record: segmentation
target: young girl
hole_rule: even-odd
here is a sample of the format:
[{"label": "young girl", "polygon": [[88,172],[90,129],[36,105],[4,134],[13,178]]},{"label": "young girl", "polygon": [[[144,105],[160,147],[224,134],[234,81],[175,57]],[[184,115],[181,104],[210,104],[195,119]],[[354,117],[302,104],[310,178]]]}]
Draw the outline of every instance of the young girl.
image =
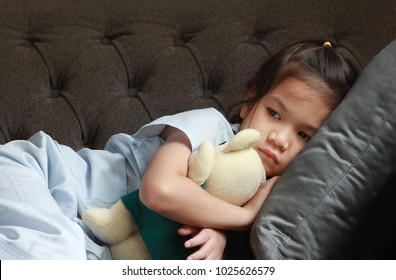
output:
[{"label": "young girl", "polygon": [[[126,194],[140,187],[140,198],[146,206],[166,217],[186,225],[178,234],[194,236],[185,243],[187,247],[200,246],[189,258],[196,259],[210,259],[221,258],[225,243],[225,237],[221,230],[244,230],[250,227],[277,178],[312,136],[349,90],[358,75],[358,71],[353,62],[328,42],[306,41],[291,45],[273,56],[264,64],[250,84],[239,114],[240,126],[230,125],[220,113],[213,109],[195,110],[161,118],[145,126],[132,136],[121,134],[113,136],[108,142],[104,150],[83,149],[77,152],[57,143],[41,131],[27,141],[14,141],[0,147],[0,259],[101,259],[110,258],[108,247],[95,244],[93,235],[79,219],[79,214],[90,208],[97,207],[108,208]],[[261,158],[268,177],[272,177],[243,208],[232,205],[210,195],[186,177],[189,157],[203,140],[212,140],[216,145],[229,140],[234,132],[246,128],[253,128],[259,131],[262,137],[255,147]]]}]

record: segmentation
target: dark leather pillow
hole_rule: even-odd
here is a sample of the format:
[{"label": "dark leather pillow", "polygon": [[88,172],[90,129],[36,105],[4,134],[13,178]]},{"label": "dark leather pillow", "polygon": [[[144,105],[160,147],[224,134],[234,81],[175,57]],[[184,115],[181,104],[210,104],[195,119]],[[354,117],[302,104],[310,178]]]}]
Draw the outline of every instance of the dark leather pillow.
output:
[{"label": "dark leather pillow", "polygon": [[393,41],[375,57],[363,71],[345,99],[325,123],[312,140],[289,166],[281,177],[261,211],[251,231],[251,244],[254,255],[259,259],[343,259],[347,257],[347,249],[357,232],[358,225],[364,217],[364,209],[383,189],[386,181],[395,173],[396,149],[396,41]]}]

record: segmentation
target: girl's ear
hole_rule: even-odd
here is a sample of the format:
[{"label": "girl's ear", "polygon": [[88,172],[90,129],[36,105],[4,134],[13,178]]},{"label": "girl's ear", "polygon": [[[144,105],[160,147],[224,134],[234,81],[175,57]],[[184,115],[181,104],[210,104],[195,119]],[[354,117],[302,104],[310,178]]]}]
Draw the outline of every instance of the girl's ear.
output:
[{"label": "girl's ear", "polygon": [[[249,103],[243,103],[241,107],[240,114],[241,119],[244,119],[248,114],[252,106],[252,104],[248,102]],[[256,90],[255,86],[253,86],[249,88],[249,89],[245,95],[245,96],[244,100],[247,101],[253,98],[256,94]]]}]

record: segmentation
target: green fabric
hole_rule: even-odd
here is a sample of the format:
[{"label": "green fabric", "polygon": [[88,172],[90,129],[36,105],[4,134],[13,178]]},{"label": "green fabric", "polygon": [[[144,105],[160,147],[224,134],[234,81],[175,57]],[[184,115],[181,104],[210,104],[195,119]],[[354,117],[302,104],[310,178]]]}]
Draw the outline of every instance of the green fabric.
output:
[{"label": "green fabric", "polygon": [[152,259],[157,260],[186,259],[193,251],[192,249],[186,249],[184,246],[184,242],[190,238],[188,236],[184,237],[177,234],[177,230],[182,226],[182,224],[175,222],[152,211],[142,203],[139,197],[139,190],[130,193],[120,198],[133,217]]}]

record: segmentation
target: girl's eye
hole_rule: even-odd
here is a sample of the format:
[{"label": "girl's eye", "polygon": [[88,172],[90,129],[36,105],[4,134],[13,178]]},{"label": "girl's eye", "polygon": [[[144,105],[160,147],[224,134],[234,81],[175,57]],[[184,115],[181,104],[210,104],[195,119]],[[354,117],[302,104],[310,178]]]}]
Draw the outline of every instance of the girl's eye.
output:
[{"label": "girl's eye", "polygon": [[311,140],[311,136],[307,134],[304,132],[298,132],[298,136],[305,142],[309,142]]},{"label": "girl's eye", "polygon": [[270,116],[275,118],[279,120],[281,120],[280,114],[271,108],[268,108],[267,110]]}]

